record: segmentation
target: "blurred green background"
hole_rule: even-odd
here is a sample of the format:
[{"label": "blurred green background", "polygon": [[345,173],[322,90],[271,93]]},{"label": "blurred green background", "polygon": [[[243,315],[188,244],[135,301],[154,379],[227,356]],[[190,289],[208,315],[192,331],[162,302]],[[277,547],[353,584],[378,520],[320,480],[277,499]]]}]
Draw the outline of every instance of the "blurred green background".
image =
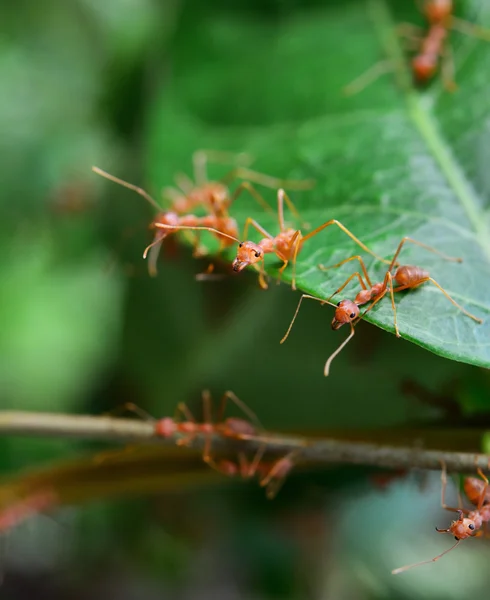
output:
[{"label": "blurred green background", "polygon": [[[283,346],[278,345],[299,298],[286,286],[271,286],[267,293],[258,289],[252,273],[215,282],[196,282],[195,277],[209,262],[193,260],[186,245],[166,244],[156,280],[148,277],[141,253],[149,238],[145,227],[153,215],[143,199],[92,174],[93,163],[157,194],[163,174],[176,172],[171,164],[158,166],[158,145],[166,132],[155,128],[161,114],[170,117],[176,101],[165,93],[175,79],[188,91],[188,104],[178,108],[194,118],[244,125],[251,102],[256,110],[256,124],[272,118],[261,110],[261,91],[254,86],[254,73],[264,66],[252,62],[246,72],[236,72],[237,89],[222,89],[219,70],[233,71],[234,56],[219,57],[214,78],[203,77],[194,57],[205,48],[211,57],[213,35],[226,36],[229,22],[257,34],[236,49],[237,56],[247,56],[247,43],[266,46],[261,27],[304,18],[316,9],[365,11],[363,0],[207,0],[83,0],[31,2],[22,0],[0,7],[2,30],[0,60],[0,147],[2,151],[0,339],[0,385],[2,408],[99,414],[131,400],[155,415],[171,415],[178,401],[186,401],[198,414],[201,389],[209,387],[216,396],[229,388],[245,401],[269,429],[322,430],[404,426],[484,425],[490,380],[483,370],[440,358],[365,323],[327,380],[320,375],[323,363],[340,339],[329,331],[330,309],[305,305],[293,339]],[[382,489],[371,480],[372,471],[343,467],[312,475],[292,475],[277,499],[269,503],[255,486],[225,481],[207,486],[196,484],[149,497],[115,500],[62,509],[53,519],[41,516],[2,536],[2,598],[71,598],[283,598],[459,598],[486,593],[490,580],[484,565],[490,557],[485,541],[469,541],[439,563],[394,578],[391,568],[433,556],[449,546],[451,539],[434,535],[433,527],[450,521],[439,508],[439,476],[412,473]],[[5,475],[96,450],[90,444],[19,438],[0,439],[0,467]],[[282,123],[321,110],[322,98],[303,96],[293,82],[295,109],[286,108],[279,93],[273,122]],[[190,175],[192,148],[184,132],[175,153],[188,159],[177,167]],[[339,69],[330,86],[333,99],[342,107],[341,87],[350,81]],[[356,50],[363,30],[345,31],[353,43],[349,72],[357,73]],[[424,394],[446,397],[453,411],[418,401]],[[313,55],[308,76],[323,78],[326,63]],[[415,7],[404,1],[396,7],[414,21],[421,21]],[[225,173],[225,166],[211,167],[213,178]],[[235,94],[246,78],[248,95]],[[289,69],[288,62],[267,68]],[[263,194],[273,203],[274,191]]]}]

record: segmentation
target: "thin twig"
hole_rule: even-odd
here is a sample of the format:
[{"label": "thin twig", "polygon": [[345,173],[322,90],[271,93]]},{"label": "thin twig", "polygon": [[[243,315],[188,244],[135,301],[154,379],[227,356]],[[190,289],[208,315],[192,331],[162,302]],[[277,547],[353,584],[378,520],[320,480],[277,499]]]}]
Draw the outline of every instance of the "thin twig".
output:
[{"label": "thin twig", "polygon": [[[228,439],[216,439],[216,451],[235,451],[245,443],[252,450],[266,443],[269,452],[276,454],[285,454],[297,449],[301,450],[301,461],[313,463],[340,464],[352,464],[393,468],[419,468],[437,470],[441,469],[441,461],[445,461],[448,471],[459,472],[472,472],[479,467],[485,470],[489,469],[490,456],[472,453],[426,450],[416,447],[396,446],[335,439],[313,440],[306,437],[267,433],[267,435],[243,437],[247,441]],[[33,435],[50,437],[75,438],[108,441],[175,444],[176,437],[165,439],[156,435],[152,422],[140,421],[136,419],[43,413],[4,411],[0,413],[0,435]],[[195,446],[201,448],[204,441],[202,437],[196,436]]]}]

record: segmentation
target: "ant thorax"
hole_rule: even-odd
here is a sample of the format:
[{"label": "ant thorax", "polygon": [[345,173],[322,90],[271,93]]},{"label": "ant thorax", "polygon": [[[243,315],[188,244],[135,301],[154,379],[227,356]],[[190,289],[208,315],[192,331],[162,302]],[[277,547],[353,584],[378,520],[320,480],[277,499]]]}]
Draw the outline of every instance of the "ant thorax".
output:
[{"label": "ant thorax", "polygon": [[[297,234],[297,230],[291,229],[293,228],[289,228],[284,231],[280,232],[276,237],[274,242],[274,246],[277,251],[283,255],[289,257],[291,254],[293,239]],[[263,249],[267,252],[267,250]]]}]

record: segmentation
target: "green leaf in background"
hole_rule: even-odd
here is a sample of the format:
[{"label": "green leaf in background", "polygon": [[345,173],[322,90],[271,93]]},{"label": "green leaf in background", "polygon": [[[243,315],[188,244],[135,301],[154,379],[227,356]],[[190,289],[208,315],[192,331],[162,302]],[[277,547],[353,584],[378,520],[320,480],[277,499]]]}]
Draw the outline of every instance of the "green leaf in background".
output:
[{"label": "green leaf in background", "polygon": [[[463,306],[486,322],[480,326],[456,310],[435,287],[428,284],[416,291],[397,295],[398,323],[402,336],[444,357],[484,366],[490,366],[490,230],[488,225],[490,96],[487,77],[490,67],[490,44],[455,33],[450,36],[456,63],[457,93],[447,94],[437,78],[426,91],[412,91],[408,67],[395,32],[396,23],[407,20],[422,23],[414,3],[388,3],[384,0],[330,2],[319,8],[309,8],[288,17],[259,21],[253,14],[221,7],[209,15],[189,13],[174,42],[174,72],[157,101],[149,125],[149,174],[153,189],[170,184],[176,171],[189,170],[191,152],[202,147],[253,153],[257,170],[286,178],[315,178],[318,183],[315,190],[291,194],[304,220],[314,226],[336,217],[377,253],[390,258],[403,236],[410,236],[450,255],[464,257],[463,264],[451,263],[409,244],[401,255],[402,263],[422,266]],[[353,264],[325,273],[317,269],[318,263],[333,264],[359,251],[345,235],[330,228],[307,243],[298,257],[298,288],[325,299],[354,271]],[[342,88],[378,61],[388,57],[396,62],[394,73],[386,75],[355,96],[345,97]],[[272,233],[277,233],[277,222],[244,196],[233,205],[232,213],[242,226],[250,215]],[[484,1],[457,2],[457,15],[482,25],[490,24],[490,5]],[[394,330],[390,301],[384,300],[366,318],[390,332]],[[384,268],[366,257],[373,281],[383,280]],[[267,272],[274,276],[280,263],[273,257],[267,257]],[[269,203],[276,202],[273,191],[263,192]],[[326,335],[332,313],[324,312]],[[346,297],[355,297],[356,287],[346,289]],[[291,269],[287,270],[284,280],[291,281]],[[212,178],[224,172],[211,169]],[[186,51],[191,37],[193,53]],[[302,327],[300,314],[296,327]]]}]

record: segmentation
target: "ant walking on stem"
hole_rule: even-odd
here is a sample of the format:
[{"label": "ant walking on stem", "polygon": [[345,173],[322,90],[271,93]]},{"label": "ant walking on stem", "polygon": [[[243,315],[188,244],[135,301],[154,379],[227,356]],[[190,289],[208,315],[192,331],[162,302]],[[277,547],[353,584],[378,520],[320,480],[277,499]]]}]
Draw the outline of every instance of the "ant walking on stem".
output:
[{"label": "ant walking on stem", "polygon": [[[228,215],[228,211],[232,203],[246,190],[265,211],[272,212],[271,208],[253,186],[250,181],[274,188],[281,186],[296,190],[309,189],[316,183],[311,180],[300,181],[279,179],[250,170],[244,167],[237,167],[229,173],[220,181],[209,181],[207,175],[207,163],[210,158],[217,162],[231,160],[231,154],[222,152],[196,151],[193,157],[195,182],[182,173],[175,178],[178,188],[164,188],[164,196],[170,199],[172,203],[166,212],[144,189],[116,177],[97,167],[91,167],[94,172],[141,195],[156,209],[157,215],[150,224],[150,229],[156,230],[152,244],[146,249],[144,257],[149,254],[148,268],[150,276],[155,276],[157,272],[156,265],[162,242],[169,233],[156,228],[156,224],[191,227],[206,227],[217,230],[233,237],[238,237],[238,227],[236,221]],[[232,194],[227,183],[235,179],[246,177],[249,181],[242,181]],[[201,206],[210,213],[206,216],[198,216],[187,213]],[[230,245],[226,236],[220,236],[220,251]],[[194,240],[194,254],[198,256],[199,239],[197,236]]]},{"label": "ant walking on stem", "polygon": [[[436,254],[449,261],[462,262],[460,258],[448,257],[437,250],[413,239],[408,237],[403,237],[398,247],[382,282],[372,284],[363,260],[359,255],[352,256],[334,265],[327,267],[319,265],[320,270],[336,268],[353,260],[358,260],[364,277],[357,271],[348,277],[344,283],[326,300],[321,299],[304,293],[300,299],[295,313],[287,331],[280,343],[284,342],[288,337],[301,306],[303,299],[312,299],[335,307],[335,314],[331,324],[332,330],[337,330],[345,324],[350,324],[351,330],[350,334],[342,344],[334,351],[325,364],[324,375],[328,377],[331,363],[352,338],[355,333],[355,326],[389,291],[394,317],[395,335],[401,337],[398,328],[396,307],[393,293],[409,289],[413,289],[427,282],[431,283],[437,287],[451,303],[468,317],[481,324],[483,320],[470,313],[461,306],[445,291],[443,287],[432,278],[426,270],[416,266],[400,266],[397,259],[405,243],[410,242]],[[341,301],[336,305],[330,302],[331,298],[342,291],[353,278],[357,278],[362,288],[353,301],[346,299]],[[361,316],[359,306],[363,305],[371,301],[370,305]],[[395,274],[391,272],[396,266]],[[394,282],[399,285],[394,288]]]},{"label": "ant walking on stem", "polygon": [[[266,462],[262,460],[268,445],[264,442],[257,450],[252,460],[248,460],[245,452],[239,452],[237,462],[227,459],[216,459],[211,455],[213,436],[242,440],[258,436],[264,430],[257,416],[231,390],[224,393],[214,419],[212,417],[212,400],[209,390],[204,390],[202,394],[204,422],[197,421],[185,403],[178,403],[175,418],[167,417],[155,419],[138,406],[131,403],[124,405],[121,409],[130,410],[142,418],[154,422],[155,434],[159,437],[170,438],[177,434],[183,435],[175,443],[180,446],[189,446],[199,434],[205,437],[202,457],[205,463],[217,471],[229,477],[239,477],[246,480],[259,476],[259,485],[266,488],[266,495],[270,500],[276,495],[286,477],[294,466],[298,449],[273,462]],[[223,418],[227,401],[233,401],[251,420],[234,417]]]},{"label": "ant walking on stem", "polygon": [[435,562],[454,549],[465,539],[472,537],[479,537],[484,535],[484,531],[480,528],[490,521],[490,485],[488,479],[484,474],[480,468],[477,472],[481,478],[469,477],[465,478],[464,485],[464,489],[467,496],[471,503],[475,505],[476,509],[470,510],[462,508],[454,508],[445,504],[445,495],[447,484],[447,475],[445,463],[443,463],[441,474],[441,506],[446,510],[458,513],[458,518],[452,522],[450,526],[446,529],[435,528],[438,533],[448,533],[454,536],[456,543],[448,549],[431,559],[398,568],[393,570],[391,574],[398,574],[418,566]]},{"label": "ant walking on stem", "polygon": [[[454,65],[450,48],[447,42],[451,28],[467,35],[490,41],[490,31],[476,25],[455,17],[453,13],[453,0],[424,0],[421,9],[429,27],[426,32],[414,25],[407,23],[401,24],[397,29],[399,34],[405,38],[409,44],[416,52],[411,61],[411,68],[414,80],[420,84],[425,84],[435,76],[441,59],[441,74],[445,88],[449,91],[454,91],[457,87],[454,81]],[[351,95],[357,93],[380,76],[394,69],[393,61],[387,60],[378,63],[348,85],[345,89],[346,94]]]},{"label": "ant walking on stem", "polygon": [[[370,254],[379,261],[389,264],[389,260],[384,259],[373,252],[339,221],[333,219],[324,223],[304,236],[300,230],[286,227],[284,216],[284,202],[296,218],[300,220],[298,212],[284,189],[279,189],[277,193],[279,233],[275,237],[271,234],[252,218],[247,218],[242,239],[247,240],[249,227],[256,229],[263,237],[258,243],[246,240],[242,242],[235,238],[234,242],[238,242],[237,254],[233,262],[232,267],[235,272],[239,272],[250,265],[259,267],[259,285],[266,290],[268,286],[265,276],[264,255],[270,253],[275,254],[284,262],[279,270],[280,278],[290,261],[293,267],[292,280],[292,289],[296,290],[296,267],[297,257],[304,244],[329,226],[334,225],[338,227],[366,252]],[[169,229],[206,229],[215,234],[220,234],[215,228],[205,227],[185,227],[162,224],[156,224],[156,228]],[[228,233],[225,237],[233,239]]]}]

